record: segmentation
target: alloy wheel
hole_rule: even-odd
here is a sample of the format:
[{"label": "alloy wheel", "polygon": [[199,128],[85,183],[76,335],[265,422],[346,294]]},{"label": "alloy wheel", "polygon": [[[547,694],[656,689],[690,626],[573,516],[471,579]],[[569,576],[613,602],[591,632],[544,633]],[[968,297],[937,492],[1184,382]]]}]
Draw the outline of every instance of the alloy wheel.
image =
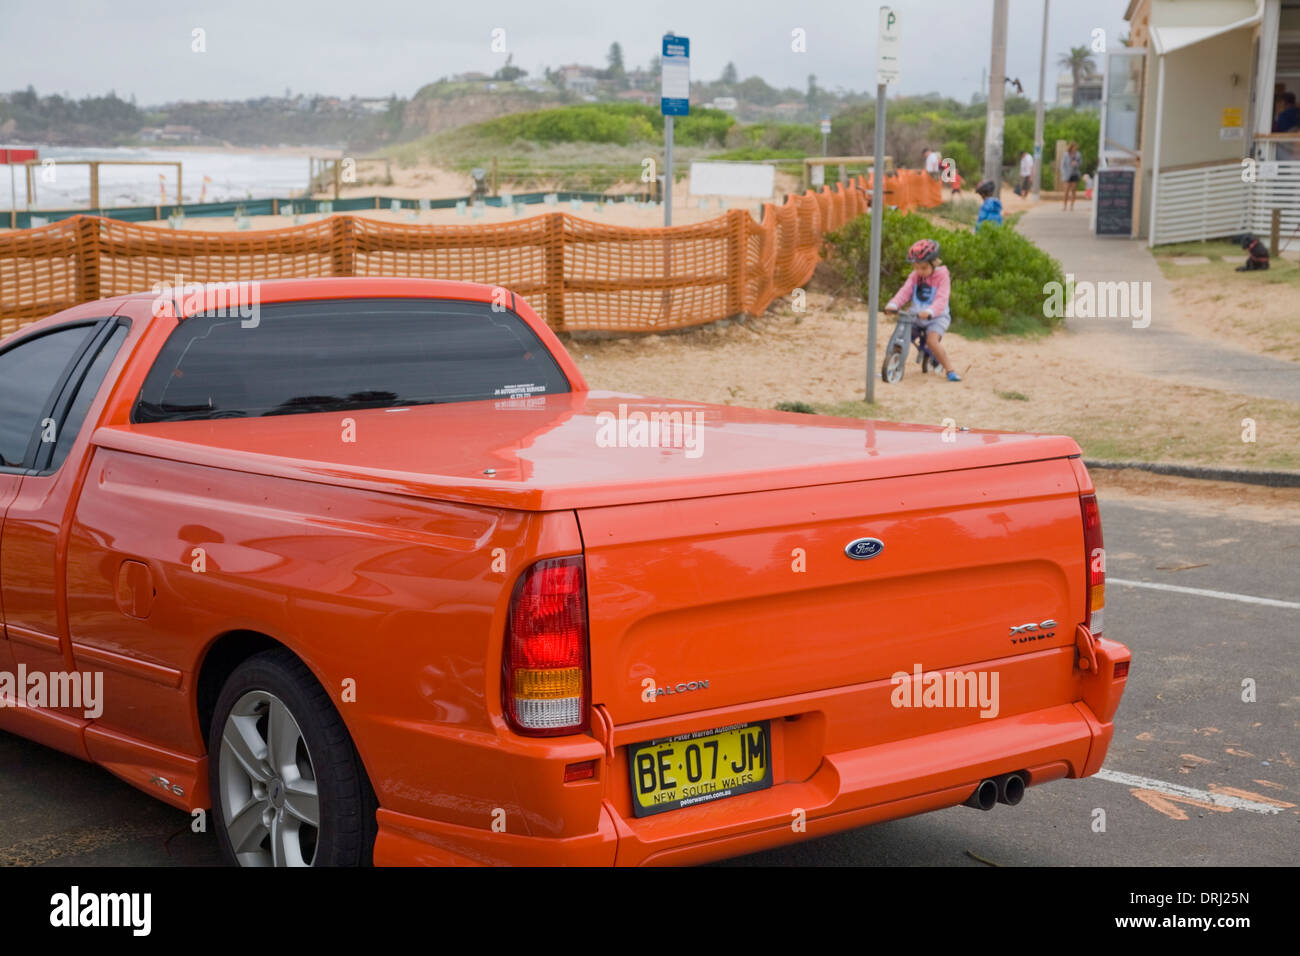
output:
[{"label": "alloy wheel", "polygon": [[219,809],[235,856],[242,866],[312,866],[320,832],[320,810],[316,775],[311,755],[298,723],[285,703],[269,692],[254,689],[242,695],[231,710],[222,731],[219,764]]}]

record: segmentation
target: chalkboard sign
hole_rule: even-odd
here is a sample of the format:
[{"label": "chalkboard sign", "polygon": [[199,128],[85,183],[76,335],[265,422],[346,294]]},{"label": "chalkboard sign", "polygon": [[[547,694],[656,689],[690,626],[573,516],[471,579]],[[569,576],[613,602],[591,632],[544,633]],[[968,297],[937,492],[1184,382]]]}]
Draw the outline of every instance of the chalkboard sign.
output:
[{"label": "chalkboard sign", "polygon": [[1135,170],[1127,167],[1098,170],[1095,195],[1096,211],[1096,234],[1128,238],[1132,236]]}]

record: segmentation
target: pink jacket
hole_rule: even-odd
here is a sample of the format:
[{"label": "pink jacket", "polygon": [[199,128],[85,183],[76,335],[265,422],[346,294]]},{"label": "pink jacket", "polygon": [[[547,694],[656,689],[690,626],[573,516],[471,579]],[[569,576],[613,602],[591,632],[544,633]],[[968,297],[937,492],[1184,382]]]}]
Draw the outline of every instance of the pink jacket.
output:
[{"label": "pink jacket", "polygon": [[950,290],[950,275],[946,266],[939,265],[927,279],[921,279],[915,269],[909,275],[904,284],[889,302],[887,308],[903,309],[915,299],[917,303],[917,311],[928,310],[933,317],[947,313]]}]

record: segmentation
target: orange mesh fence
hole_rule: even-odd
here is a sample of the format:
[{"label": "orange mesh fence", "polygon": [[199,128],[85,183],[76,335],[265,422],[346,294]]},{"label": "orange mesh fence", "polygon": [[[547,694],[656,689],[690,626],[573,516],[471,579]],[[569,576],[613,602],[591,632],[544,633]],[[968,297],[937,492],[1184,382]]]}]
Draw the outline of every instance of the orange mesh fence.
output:
[{"label": "orange mesh fence", "polygon": [[[739,208],[707,222],[666,228],[614,227],[558,212],[510,223],[448,226],[406,225],[341,215],[310,224],[268,231],[219,233],[171,230],[91,216],[80,216],[43,227],[0,234],[0,335],[76,303],[152,289],[157,283],[247,281],[325,276],[406,276],[474,281],[505,286],[526,299],[554,330],[640,332],[695,326],[740,313],[757,314],[809,280],[820,258],[824,236],[869,210],[869,180],[861,178],[765,204],[761,222]],[[885,203],[907,209],[939,204],[939,185],[923,174],[904,170],[884,182]]]},{"label": "orange mesh fence", "polygon": [[90,295],[83,273],[79,226],[76,220],[66,220],[48,225],[0,236],[0,335],[7,335],[28,322],[87,300]]}]

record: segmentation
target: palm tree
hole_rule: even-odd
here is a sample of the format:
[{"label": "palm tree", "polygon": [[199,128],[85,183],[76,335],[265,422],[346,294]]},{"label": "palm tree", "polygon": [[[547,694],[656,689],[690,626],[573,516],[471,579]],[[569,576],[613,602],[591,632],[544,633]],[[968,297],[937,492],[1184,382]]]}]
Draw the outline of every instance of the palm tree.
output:
[{"label": "palm tree", "polygon": [[1079,100],[1080,86],[1082,78],[1095,76],[1096,70],[1089,47],[1084,46],[1072,47],[1068,55],[1060,55],[1058,59],[1058,67],[1070,70],[1072,77],[1072,107],[1077,108]]}]

